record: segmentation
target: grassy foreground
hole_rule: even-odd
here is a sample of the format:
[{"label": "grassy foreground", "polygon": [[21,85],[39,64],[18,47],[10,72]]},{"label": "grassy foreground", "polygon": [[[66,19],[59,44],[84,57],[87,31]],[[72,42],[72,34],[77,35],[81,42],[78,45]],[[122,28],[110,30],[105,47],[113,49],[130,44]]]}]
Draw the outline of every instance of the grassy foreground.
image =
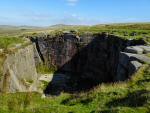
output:
[{"label": "grassy foreground", "polygon": [[4,94],[0,94],[0,113],[150,113],[150,67],[149,65],[145,65],[133,76],[132,76],[131,80],[124,82],[109,84],[102,84],[98,86],[92,90],[88,92],[83,92],[79,94],[70,94],[62,93],[60,96],[56,97],[47,97],[42,99],[40,94],[36,93],[26,93]]}]

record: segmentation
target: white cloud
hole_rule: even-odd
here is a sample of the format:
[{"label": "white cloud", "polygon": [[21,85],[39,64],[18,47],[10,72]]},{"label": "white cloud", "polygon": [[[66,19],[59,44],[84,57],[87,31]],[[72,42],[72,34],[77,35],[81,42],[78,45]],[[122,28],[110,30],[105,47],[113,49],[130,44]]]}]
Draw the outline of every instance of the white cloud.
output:
[{"label": "white cloud", "polygon": [[66,0],[67,4],[71,6],[75,6],[79,0]]}]

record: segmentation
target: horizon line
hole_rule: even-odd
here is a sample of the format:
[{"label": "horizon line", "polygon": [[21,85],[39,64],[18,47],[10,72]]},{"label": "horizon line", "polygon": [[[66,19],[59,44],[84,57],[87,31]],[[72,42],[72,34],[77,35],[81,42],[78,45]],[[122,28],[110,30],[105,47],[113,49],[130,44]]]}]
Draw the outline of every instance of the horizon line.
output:
[{"label": "horizon line", "polygon": [[61,24],[57,23],[59,24],[44,25],[36,25],[38,26],[34,25],[22,24],[23,25],[19,24],[21,25],[9,24],[0,24],[0,26],[6,26],[19,27],[51,27],[59,25],[70,26],[90,26],[103,25],[107,25],[120,24],[150,24],[150,21],[146,21],[148,22],[115,22],[101,23],[94,24],[90,25],[91,24],[65,24],[59,23]]}]

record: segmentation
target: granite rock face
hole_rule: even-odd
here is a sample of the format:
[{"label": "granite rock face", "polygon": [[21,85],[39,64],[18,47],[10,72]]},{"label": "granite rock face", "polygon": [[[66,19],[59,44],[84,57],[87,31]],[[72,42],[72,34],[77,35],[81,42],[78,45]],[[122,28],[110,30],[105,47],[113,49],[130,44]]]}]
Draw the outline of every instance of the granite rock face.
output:
[{"label": "granite rock face", "polygon": [[[87,88],[87,89],[93,86],[102,82],[110,82],[114,80],[115,76],[113,76],[117,74],[118,63],[119,61],[119,55],[121,50],[126,47],[126,43],[127,41],[114,36],[110,36],[103,34],[82,36],[79,38],[76,36],[72,34],[64,34],[63,36],[59,37],[36,38],[39,40],[37,42],[39,46],[39,50],[42,54],[43,60],[45,63],[49,68],[52,66],[56,66],[58,70],[54,73],[57,75],[59,73],[66,75],[68,77],[62,77],[65,78],[70,78],[69,82],[65,82],[66,84],[61,86],[67,86],[67,88],[68,89],[76,90],[81,89]],[[47,90],[50,90],[52,86],[53,87],[54,87],[55,75]],[[62,88],[62,89],[66,89],[66,88]]]},{"label": "granite rock face", "polygon": [[144,51],[144,54],[150,53],[150,46],[140,46],[140,49],[141,47]]},{"label": "granite rock face", "polygon": [[125,52],[129,53],[142,54],[143,54],[144,50],[138,46],[129,46],[131,47],[127,47],[125,50]]},{"label": "granite rock face", "polygon": [[[63,37],[43,39],[38,39],[39,46],[45,62],[50,66],[51,65],[56,65],[59,71],[60,70],[66,72],[72,72],[81,73],[88,74],[88,70],[92,69],[92,71],[94,67],[99,67],[99,71],[102,67],[103,64],[103,66],[104,69],[108,69],[108,65],[114,64],[115,60],[119,56],[119,52],[123,43],[124,42],[120,39],[115,38],[117,37],[110,37],[109,39],[105,36],[95,36],[97,37],[91,36],[87,36],[90,38],[83,37],[82,36],[80,40],[73,35],[64,35]],[[104,68],[104,65],[105,66],[107,67]]]},{"label": "granite rock face", "polygon": [[145,54],[150,53],[150,46],[139,45],[137,46],[130,46],[125,49],[125,52],[129,53],[138,54]]},{"label": "granite rock face", "polygon": [[[48,86],[46,90],[46,93],[48,93],[57,87],[59,89],[73,91],[88,89],[100,83],[105,82],[122,81],[127,79],[137,71],[143,64],[144,63],[150,63],[150,60],[145,54],[149,53],[149,48],[148,46],[144,46],[144,41],[142,40],[125,40],[121,39],[118,37],[110,35],[105,34],[89,35],[85,35],[80,37],[72,34],[67,33],[62,36],[58,37],[56,37],[38,38],[39,49],[42,54],[43,59],[47,65],[48,67],[55,66],[59,69],[55,72],[56,75],[60,73],[64,75],[62,77],[58,76],[54,77],[52,81]],[[56,84],[55,80],[59,78],[60,77],[59,81],[60,80],[65,81],[60,85]],[[64,79],[66,78],[67,80]]]},{"label": "granite rock face", "polygon": [[76,52],[77,54],[77,47],[76,40],[77,40],[75,36],[71,35],[72,36],[68,35],[66,36],[68,37],[63,36],[65,37],[54,37],[50,38],[52,37],[46,39],[40,38],[38,38],[38,43],[37,41],[39,48],[39,50],[41,54],[43,60],[47,65],[49,67],[53,66],[57,66],[57,68],[60,68],[61,67],[72,58],[75,54]]},{"label": "granite rock face", "polygon": [[37,80],[38,78],[35,65],[34,54],[34,45],[28,45],[27,47],[19,49],[15,52],[11,54],[7,54],[3,66],[3,75],[0,82],[0,90],[3,92],[24,92],[33,91],[37,91]]}]

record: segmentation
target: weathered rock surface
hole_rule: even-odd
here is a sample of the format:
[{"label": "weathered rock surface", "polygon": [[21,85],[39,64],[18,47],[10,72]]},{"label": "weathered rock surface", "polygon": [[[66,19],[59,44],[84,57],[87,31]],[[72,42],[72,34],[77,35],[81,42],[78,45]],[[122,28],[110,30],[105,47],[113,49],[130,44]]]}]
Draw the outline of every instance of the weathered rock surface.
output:
[{"label": "weathered rock surface", "polygon": [[144,50],[144,54],[150,53],[150,46],[138,46]]},{"label": "weathered rock surface", "polygon": [[150,53],[150,46],[143,46],[145,45],[141,46],[143,45],[139,45],[137,46],[128,46],[125,50],[125,52],[129,53],[140,54],[145,54]]},{"label": "weathered rock surface", "polygon": [[22,92],[33,91],[37,91],[37,82],[38,78],[35,65],[34,54],[34,49],[33,45],[29,45],[28,47],[22,48],[11,54],[8,54],[4,62],[3,69],[3,75],[0,82],[0,90],[3,92]]},{"label": "weathered rock surface", "polygon": [[145,63],[150,64],[150,57],[147,57],[146,54],[150,52],[149,51],[150,47],[148,46],[143,46],[139,45],[141,46],[130,46],[125,48],[125,52],[120,52],[118,67],[117,72],[116,80],[124,80],[135,73],[136,72],[137,72],[140,67]]},{"label": "weathered rock surface", "polygon": [[40,93],[44,93],[43,92],[47,86],[49,82],[50,83],[53,79],[54,74],[53,76],[53,74],[39,74],[38,83],[38,90]]},{"label": "weathered rock surface", "polygon": [[[58,69],[55,73],[56,77],[55,75],[53,79],[49,84],[49,85],[45,91],[49,93],[56,90],[57,89],[59,89],[59,93],[60,92],[64,90],[66,91],[71,90],[71,91],[76,90],[81,90],[88,89],[92,86],[96,85],[102,82],[110,82],[114,80],[114,75],[116,75],[117,71],[119,55],[120,51],[126,46],[126,41],[114,36],[108,36],[103,34],[97,35],[92,35],[82,36],[79,38],[72,34],[64,34],[63,36],[57,37],[37,38],[37,43],[39,47],[39,54],[40,52],[44,62],[49,68],[54,65]],[[56,75],[59,73],[66,75],[64,76],[60,76]],[[58,93],[57,90],[56,93]]]},{"label": "weathered rock surface", "polygon": [[[52,66],[56,66],[58,70],[53,74],[57,74],[56,75],[49,84],[46,89],[46,93],[50,93],[52,91],[57,91],[54,93],[58,93],[61,91],[68,90],[82,90],[92,88],[90,87],[103,82],[108,82],[124,80],[128,78],[133,74],[145,63],[149,63],[150,59],[143,54],[149,53],[149,46],[143,46],[140,44],[144,44],[144,40],[129,40],[129,41],[121,39],[115,36],[105,34],[91,35],[86,35],[79,37],[69,33],[65,33],[63,36],[57,37],[37,38],[37,42],[39,50],[38,52],[41,53],[41,57],[46,65],[50,68]],[[65,75],[58,76],[58,73],[61,73]],[[58,90],[55,89],[60,89]]]},{"label": "weathered rock surface", "polygon": [[137,55],[132,55],[131,58],[132,60],[136,60],[142,63],[145,63],[150,64],[150,58],[145,55],[139,55],[135,54]]},{"label": "weathered rock surface", "polygon": [[40,75],[39,80],[39,81],[50,82],[51,82],[53,78],[53,74],[43,74],[41,75],[40,73],[39,77]]},{"label": "weathered rock surface", "polygon": [[89,85],[88,80],[93,81],[95,84],[103,81],[112,81],[113,78],[116,72],[118,57],[119,59],[119,54],[120,50],[124,47],[125,42],[117,37],[113,36],[110,36],[109,38],[105,35],[100,35],[92,36],[94,35],[84,36],[78,39],[75,35],[69,34],[65,34],[64,36],[60,37],[51,37],[44,39],[46,38],[38,38],[38,41],[39,47],[45,62],[48,66],[49,67],[51,67],[51,65],[55,65],[58,69],[58,72],[69,73],[71,74],[68,74],[76,77],[79,78],[77,82],[81,82],[81,79],[86,79],[87,83],[83,82]]},{"label": "weathered rock surface", "polygon": [[130,61],[128,70],[130,77],[133,73],[137,72],[137,70],[143,65],[137,61]]},{"label": "weathered rock surface", "polygon": [[129,53],[142,54],[143,54],[144,51],[143,48],[142,48],[138,46],[129,46],[131,47],[127,47],[125,50],[125,52]]}]

